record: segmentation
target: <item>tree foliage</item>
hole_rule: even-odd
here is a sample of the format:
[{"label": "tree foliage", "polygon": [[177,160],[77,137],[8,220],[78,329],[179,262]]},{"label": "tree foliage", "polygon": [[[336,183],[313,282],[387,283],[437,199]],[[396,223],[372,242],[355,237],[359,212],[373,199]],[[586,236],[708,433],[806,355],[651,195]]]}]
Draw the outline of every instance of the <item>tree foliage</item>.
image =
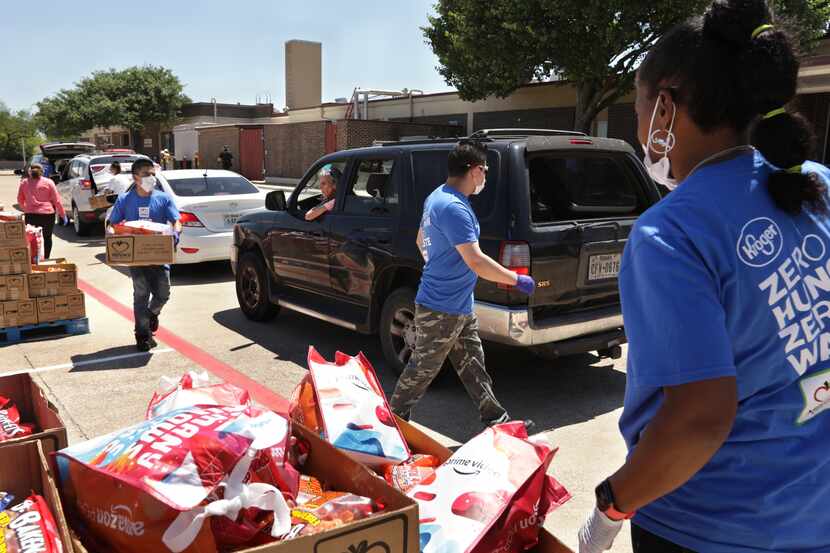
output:
[{"label": "tree foliage", "polygon": [[37,104],[38,109],[37,120],[42,130],[49,136],[76,136],[89,129],[97,126],[104,127],[121,126],[134,131],[141,130],[148,123],[166,123],[174,121],[183,104],[190,101],[183,93],[183,86],[179,80],[168,68],[151,66],[137,66],[120,70],[112,69],[94,72],[77,83],[74,88],[61,90],[56,95],[46,98]]},{"label": "tree foliage", "polygon": [[24,149],[27,157],[31,154],[36,146],[41,142],[42,138],[39,134],[35,123],[31,115],[25,111],[12,112],[6,105],[0,102],[0,159],[11,160],[20,160]]},{"label": "tree foliage", "polygon": [[[636,68],[643,56],[662,34],[676,24],[705,10],[712,0],[661,0],[653,3],[635,0],[438,0],[435,16],[429,18],[429,25],[423,29],[426,38],[441,63],[438,69],[449,85],[456,87],[463,99],[473,101],[492,96],[505,97],[524,84],[558,78],[572,82],[577,90],[575,129],[588,131],[596,115],[632,90]],[[827,31],[830,14],[830,3],[825,0],[774,0],[777,13],[794,20],[799,40],[808,47]]]}]

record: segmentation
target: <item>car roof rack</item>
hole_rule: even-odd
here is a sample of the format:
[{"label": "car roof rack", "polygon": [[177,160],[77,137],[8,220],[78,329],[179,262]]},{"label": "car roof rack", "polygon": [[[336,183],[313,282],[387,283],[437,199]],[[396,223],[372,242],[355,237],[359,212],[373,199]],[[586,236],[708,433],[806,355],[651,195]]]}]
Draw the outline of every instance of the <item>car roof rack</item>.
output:
[{"label": "car roof rack", "polygon": [[428,144],[455,143],[464,138],[462,137],[432,137],[428,138],[421,138],[414,140],[405,138],[394,141],[375,140],[372,145],[384,147],[391,146],[411,145]]},{"label": "car roof rack", "polygon": [[587,136],[586,134],[578,131],[573,131],[549,129],[513,128],[497,128],[495,129],[483,129],[472,133],[469,137],[470,139],[489,138],[503,138],[508,137],[513,138],[517,137],[540,136]]}]

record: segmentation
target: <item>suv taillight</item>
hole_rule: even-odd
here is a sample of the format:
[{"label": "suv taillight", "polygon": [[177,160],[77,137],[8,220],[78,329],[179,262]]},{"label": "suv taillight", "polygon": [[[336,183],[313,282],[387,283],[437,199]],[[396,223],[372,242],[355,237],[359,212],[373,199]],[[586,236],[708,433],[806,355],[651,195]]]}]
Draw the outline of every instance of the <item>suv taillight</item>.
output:
[{"label": "suv taillight", "polygon": [[[525,242],[509,241],[502,241],[500,247],[499,262],[508,269],[522,275],[529,275],[530,271],[531,259],[529,244]],[[498,284],[498,288],[507,289],[513,288],[510,285]]]},{"label": "suv taillight", "polygon": [[204,225],[196,215],[192,213],[186,212],[180,212],[180,221],[183,227],[203,227]]},{"label": "suv taillight", "polygon": [[92,181],[89,179],[84,179],[80,181],[80,186],[85,189],[90,189],[91,187]]}]

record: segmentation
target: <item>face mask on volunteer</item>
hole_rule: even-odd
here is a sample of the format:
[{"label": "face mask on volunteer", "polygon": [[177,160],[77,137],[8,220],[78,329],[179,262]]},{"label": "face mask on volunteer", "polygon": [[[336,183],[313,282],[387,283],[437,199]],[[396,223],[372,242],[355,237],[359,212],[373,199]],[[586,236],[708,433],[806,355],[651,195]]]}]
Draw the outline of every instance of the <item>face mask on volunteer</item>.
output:
[{"label": "face mask on volunteer", "polygon": [[140,184],[141,188],[146,192],[151,192],[154,188],[156,184],[156,178],[153,176],[146,176],[141,179]]},{"label": "face mask on volunteer", "polygon": [[[673,114],[669,129],[667,130],[665,139],[655,139],[654,136],[658,131],[654,131],[654,123],[660,102],[659,97],[655,104],[648,133],[648,144],[642,145],[645,155],[643,160],[646,169],[649,174],[656,183],[666,186],[669,190],[673,190],[677,187],[677,183],[676,179],[671,177],[671,163],[668,157],[668,153],[672,150],[675,144],[675,139],[672,131],[676,115],[676,105],[673,104]],[[662,148],[662,157],[655,163],[651,158],[651,152],[660,153],[660,151],[651,149],[655,144]]]},{"label": "face mask on volunteer", "polygon": [[486,165],[483,170],[484,174],[484,178],[480,184],[476,186],[472,194],[474,195],[478,195],[479,194],[485,189],[486,183],[487,167],[486,169]]}]

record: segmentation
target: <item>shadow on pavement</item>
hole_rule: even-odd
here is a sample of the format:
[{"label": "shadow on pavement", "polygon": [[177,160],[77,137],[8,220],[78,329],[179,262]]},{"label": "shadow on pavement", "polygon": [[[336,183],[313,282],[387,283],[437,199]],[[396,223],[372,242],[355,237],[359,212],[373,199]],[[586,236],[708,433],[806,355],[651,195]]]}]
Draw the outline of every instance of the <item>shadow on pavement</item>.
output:
[{"label": "shadow on pavement", "polygon": [[229,261],[213,261],[201,263],[175,265],[172,267],[171,280],[173,286],[178,286],[199,285],[232,282],[234,281],[234,276]]},{"label": "shadow on pavement", "polygon": [[[149,363],[153,356],[153,352],[142,353],[138,352],[134,345],[125,345],[105,349],[89,354],[81,354],[71,356],[71,360],[76,366],[70,370],[71,373],[121,369],[133,369],[143,367]],[[111,357],[130,356],[119,359],[111,359]]]},{"label": "shadow on pavement", "polygon": [[[72,225],[64,226],[57,224],[54,228],[53,233],[54,237],[60,238],[62,240],[73,244],[77,244],[83,247],[91,247],[100,248],[103,253],[104,247],[104,234],[103,225],[95,226],[88,236],[77,236]],[[53,255],[60,257],[55,250],[53,246]]]},{"label": "shadow on pavement", "polygon": [[[622,407],[625,388],[625,374],[614,369],[612,361],[587,354],[550,361],[541,360],[526,350],[486,343],[485,348],[488,370],[493,378],[495,394],[514,419],[534,419],[539,432],[582,422]],[[215,313],[214,318],[218,323],[274,353],[277,359],[293,362],[305,369],[308,346],[313,345],[329,360],[337,350],[353,355],[362,350],[373,364],[388,396],[393,393],[397,375],[385,364],[377,337],[363,335],[299,314],[283,310],[275,320],[265,323],[249,322],[238,308]],[[465,442],[482,430],[477,411],[458,378],[452,371],[445,371],[432,385],[414,411],[414,420],[459,442]],[[250,347],[250,342],[236,348]]]}]

